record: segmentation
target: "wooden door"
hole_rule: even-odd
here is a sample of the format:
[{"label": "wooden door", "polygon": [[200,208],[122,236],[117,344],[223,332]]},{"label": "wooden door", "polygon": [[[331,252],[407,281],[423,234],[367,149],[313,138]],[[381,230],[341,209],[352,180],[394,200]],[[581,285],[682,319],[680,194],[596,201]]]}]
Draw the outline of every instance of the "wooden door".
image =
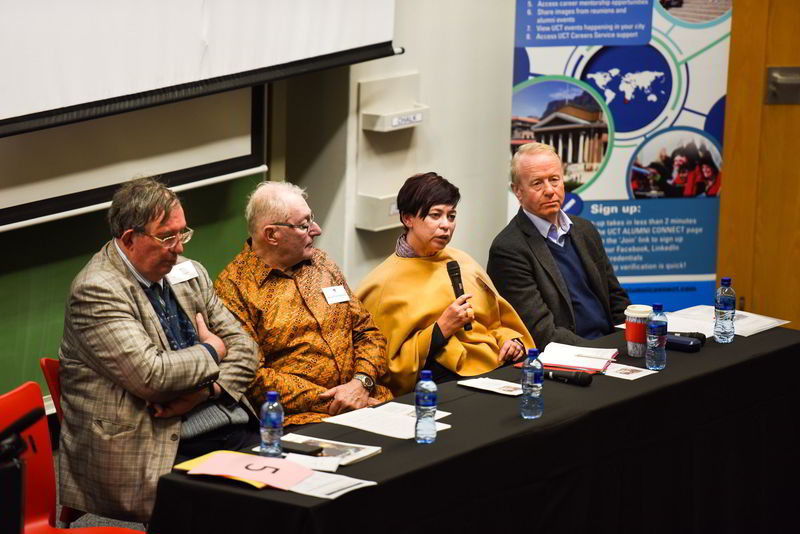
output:
[{"label": "wooden door", "polygon": [[800,66],[800,3],[796,0],[737,0],[733,8],[725,134],[723,183],[722,189],[717,271],[718,277],[732,276],[734,288],[745,310],[793,321],[789,326],[800,330],[800,105],[764,105],[767,66]]}]

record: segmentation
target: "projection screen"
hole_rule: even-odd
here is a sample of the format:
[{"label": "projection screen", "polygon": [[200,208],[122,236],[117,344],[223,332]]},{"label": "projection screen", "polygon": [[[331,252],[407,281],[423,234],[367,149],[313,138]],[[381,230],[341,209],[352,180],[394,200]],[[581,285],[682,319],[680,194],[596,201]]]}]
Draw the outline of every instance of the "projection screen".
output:
[{"label": "projection screen", "polygon": [[[13,167],[0,161],[0,228],[19,221],[88,206],[108,198],[124,172],[103,172],[102,167],[118,165],[95,154],[101,168],[60,175],[38,162],[24,169],[25,157],[42,157],[41,152],[53,150],[53,139],[70,139],[70,131],[49,137],[40,130],[76,127],[75,123],[98,121],[118,114],[135,118],[147,108],[157,114],[181,102],[211,95],[232,93],[197,105],[213,114],[230,109],[230,123],[221,127],[231,138],[211,133],[199,135],[203,143],[214,143],[215,162],[204,155],[184,167],[159,169],[170,185],[216,174],[230,175],[254,167],[263,168],[265,161],[265,83],[306,72],[391,55],[395,0],[0,0],[0,153],[14,161]],[[45,145],[33,148],[27,146],[31,135],[46,138]],[[243,119],[249,123],[249,132],[242,132]],[[87,139],[98,140],[98,132],[87,134]],[[84,150],[104,150],[102,143]],[[53,187],[40,179],[54,179]],[[182,135],[177,128],[169,136]],[[22,191],[29,182],[34,189]]]}]

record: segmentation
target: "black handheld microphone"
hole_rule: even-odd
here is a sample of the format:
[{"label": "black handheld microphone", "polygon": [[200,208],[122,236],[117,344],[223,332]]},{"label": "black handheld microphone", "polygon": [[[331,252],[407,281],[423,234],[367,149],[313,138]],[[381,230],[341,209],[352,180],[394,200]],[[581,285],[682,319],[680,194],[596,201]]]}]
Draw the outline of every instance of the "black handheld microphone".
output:
[{"label": "black handheld microphone", "polygon": [[[455,260],[447,262],[447,269],[453,288],[456,298],[458,298],[464,294],[463,284],[462,282],[459,264]],[[470,321],[464,325],[464,330],[468,331],[472,329]]]},{"label": "black handheld microphone", "polygon": [[592,374],[584,371],[555,370],[545,369],[544,376],[548,379],[565,383],[582,386],[589,386],[592,381]]}]

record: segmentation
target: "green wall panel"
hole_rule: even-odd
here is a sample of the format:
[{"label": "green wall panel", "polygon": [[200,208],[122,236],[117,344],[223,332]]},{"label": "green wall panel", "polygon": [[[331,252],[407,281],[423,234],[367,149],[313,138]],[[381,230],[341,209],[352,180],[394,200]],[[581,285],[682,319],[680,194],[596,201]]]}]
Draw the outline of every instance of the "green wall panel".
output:
[{"label": "green wall panel", "polygon": [[[30,380],[37,381],[47,391],[38,362],[40,357],[56,357],[63,329],[63,309],[72,279],[91,257],[109,238],[105,210],[0,234],[0,301],[0,394]],[[263,177],[256,175],[180,193],[188,224],[197,231],[192,241],[186,246],[185,255],[203,264],[213,279],[241,248],[247,234],[243,213],[247,195]]]}]

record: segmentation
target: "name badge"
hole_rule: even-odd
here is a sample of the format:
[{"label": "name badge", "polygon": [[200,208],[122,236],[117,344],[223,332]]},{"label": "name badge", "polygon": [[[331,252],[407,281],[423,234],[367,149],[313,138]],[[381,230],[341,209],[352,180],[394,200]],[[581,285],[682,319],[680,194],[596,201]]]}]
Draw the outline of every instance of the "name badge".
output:
[{"label": "name badge", "polygon": [[199,276],[193,262],[188,260],[174,265],[171,271],[166,276],[169,283],[173,285],[195,278]]},{"label": "name badge", "polygon": [[337,286],[326,287],[322,289],[322,290],[327,301],[329,305],[330,304],[345,302],[350,300],[349,296],[347,292],[341,284]]}]

